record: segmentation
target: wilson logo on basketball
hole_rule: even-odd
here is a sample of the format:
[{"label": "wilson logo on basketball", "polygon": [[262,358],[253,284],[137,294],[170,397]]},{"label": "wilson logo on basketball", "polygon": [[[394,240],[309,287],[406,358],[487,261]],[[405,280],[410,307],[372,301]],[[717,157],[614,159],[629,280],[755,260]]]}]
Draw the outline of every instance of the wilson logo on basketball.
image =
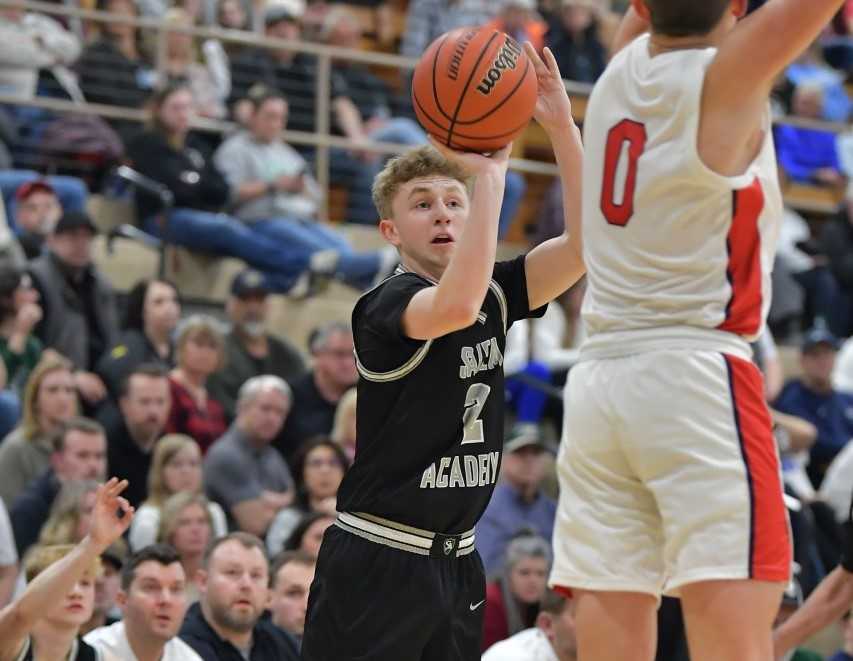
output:
[{"label": "wilson logo on basketball", "polygon": [[472,31],[463,35],[462,37],[456,45],[448,68],[448,79],[455,81],[458,79],[460,67],[466,50],[471,41],[477,33]]},{"label": "wilson logo on basketball", "polygon": [[477,91],[486,96],[489,95],[496,84],[501,78],[504,71],[508,69],[515,69],[522,51],[518,44],[513,40],[507,39],[495,58],[491,67],[485,75],[477,87]]}]

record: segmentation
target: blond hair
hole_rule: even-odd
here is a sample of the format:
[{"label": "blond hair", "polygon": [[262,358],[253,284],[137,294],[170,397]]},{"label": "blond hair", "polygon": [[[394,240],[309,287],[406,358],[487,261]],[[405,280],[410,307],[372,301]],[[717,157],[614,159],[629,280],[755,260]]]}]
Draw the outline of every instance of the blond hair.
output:
[{"label": "blond hair", "polygon": [[151,466],[148,477],[148,498],[144,503],[159,507],[171,494],[167,488],[164,477],[165,467],[182,451],[188,448],[195,448],[200,456],[199,444],[192,438],[183,434],[168,434],[160,439],[155,445]]},{"label": "blond hair", "polygon": [[212,344],[219,355],[218,369],[223,368],[224,358],[224,337],[219,323],[211,316],[200,314],[194,314],[183,320],[177,327],[175,342],[175,355],[179,368],[182,362],[183,354],[186,345],[191,339],[195,339]]},{"label": "blond hair", "polygon": [[21,427],[24,438],[31,441],[42,432],[39,421],[38,402],[39,392],[43,381],[51,373],[62,370],[72,373],[73,369],[72,363],[61,355],[53,351],[46,351],[31,372],[24,392],[23,403],[23,411]]},{"label": "blond hair", "polygon": [[209,508],[210,504],[208,500],[203,494],[183,491],[174,494],[168,498],[162,506],[158,536],[157,542],[171,544],[171,539],[177,529],[180,516],[184,510],[193,505],[199,505],[204,512],[210,529],[210,536],[213,537],[213,520]]},{"label": "blond hair", "polygon": [[392,203],[401,186],[414,179],[432,176],[441,176],[457,180],[469,191],[471,186],[471,179],[461,167],[445,159],[439,152],[429,145],[424,145],[391,159],[376,177],[372,187],[372,198],[381,219],[388,219],[393,217]]},{"label": "blond hair", "polygon": [[[71,544],[62,544],[58,545],[38,545],[31,548],[26,555],[24,562],[26,581],[31,582],[41,573],[49,567],[63,558],[76,547]],[[93,578],[99,577],[102,572],[102,567],[100,557],[94,557],[90,566],[85,571],[84,575],[88,574]]]}]

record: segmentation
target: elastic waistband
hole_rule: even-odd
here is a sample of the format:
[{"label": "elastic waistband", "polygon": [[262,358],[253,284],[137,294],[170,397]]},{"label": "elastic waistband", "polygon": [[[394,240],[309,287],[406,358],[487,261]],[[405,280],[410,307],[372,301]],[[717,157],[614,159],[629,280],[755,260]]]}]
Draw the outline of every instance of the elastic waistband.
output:
[{"label": "elastic waistband", "polygon": [[713,329],[685,326],[670,326],[598,333],[587,338],[580,350],[580,361],[626,357],[644,352],[672,350],[706,351],[731,355],[748,361],[752,360],[752,350],[747,340],[740,336],[730,332]]},{"label": "elastic waistband", "polygon": [[458,535],[446,535],[417,528],[365,513],[340,512],[334,524],[346,531],[373,542],[411,553],[437,558],[460,557],[475,551],[475,540],[474,529]]}]

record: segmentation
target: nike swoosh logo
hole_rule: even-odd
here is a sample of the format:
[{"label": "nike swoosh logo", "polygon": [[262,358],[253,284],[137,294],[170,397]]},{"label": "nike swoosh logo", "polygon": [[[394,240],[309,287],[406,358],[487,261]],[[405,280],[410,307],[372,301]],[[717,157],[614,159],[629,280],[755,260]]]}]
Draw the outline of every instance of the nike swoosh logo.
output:
[{"label": "nike swoosh logo", "polygon": [[480,601],[475,604],[470,604],[469,608],[472,613],[474,611],[485,602],[485,599]]}]

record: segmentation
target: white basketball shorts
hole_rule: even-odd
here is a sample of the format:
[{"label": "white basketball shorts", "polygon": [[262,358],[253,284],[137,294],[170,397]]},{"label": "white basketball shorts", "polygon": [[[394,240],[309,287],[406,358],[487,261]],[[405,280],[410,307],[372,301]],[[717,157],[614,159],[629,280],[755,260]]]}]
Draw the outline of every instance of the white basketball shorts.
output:
[{"label": "white basketball shorts", "polygon": [[565,397],[566,410],[558,470],[561,490],[554,537],[555,563],[549,583],[558,588],[677,595],[680,586],[705,580],[749,579],[784,583],[789,578],[792,556],[789,522],[784,504],[779,460],[759,370],[749,361],[719,353],[690,350],[669,350],[581,362],[571,370]]}]

